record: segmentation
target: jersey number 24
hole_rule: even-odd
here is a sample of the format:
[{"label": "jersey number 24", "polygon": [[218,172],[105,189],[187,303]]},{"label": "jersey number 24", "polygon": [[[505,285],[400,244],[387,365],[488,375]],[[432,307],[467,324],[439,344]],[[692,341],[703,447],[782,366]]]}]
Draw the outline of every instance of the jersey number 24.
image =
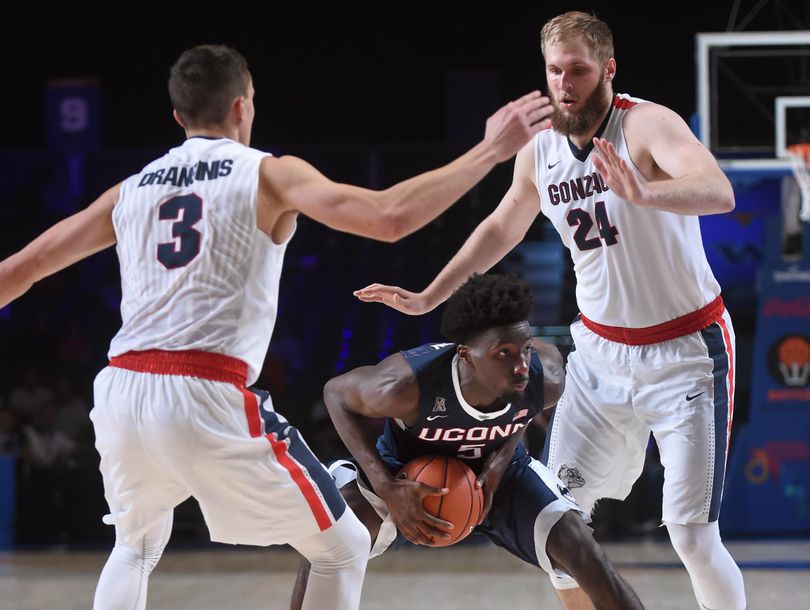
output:
[{"label": "jersey number 24", "polygon": [[602,247],[602,239],[607,247],[617,243],[618,229],[610,224],[604,201],[596,201],[594,211],[599,237],[588,238],[588,234],[595,223],[589,212],[581,208],[570,209],[566,217],[569,226],[577,228],[574,234],[574,241],[581,252]]}]

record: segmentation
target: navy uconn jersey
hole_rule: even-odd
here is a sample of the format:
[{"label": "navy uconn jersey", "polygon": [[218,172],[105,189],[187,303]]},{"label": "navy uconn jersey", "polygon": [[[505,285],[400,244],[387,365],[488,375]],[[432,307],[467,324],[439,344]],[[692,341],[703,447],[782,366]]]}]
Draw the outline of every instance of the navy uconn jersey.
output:
[{"label": "navy uconn jersey", "polygon": [[[405,463],[417,456],[427,454],[450,455],[465,460],[474,471],[478,472],[485,458],[504,445],[513,434],[519,433],[543,407],[543,369],[537,354],[533,352],[530,363],[529,384],[517,400],[494,412],[482,412],[468,404],[463,398],[459,384],[456,343],[435,343],[400,352],[416,374],[419,390],[419,420],[412,426],[407,428],[402,421],[392,418],[386,419],[384,431],[376,445],[382,457]],[[525,454],[525,448],[519,443],[513,459]]]}]

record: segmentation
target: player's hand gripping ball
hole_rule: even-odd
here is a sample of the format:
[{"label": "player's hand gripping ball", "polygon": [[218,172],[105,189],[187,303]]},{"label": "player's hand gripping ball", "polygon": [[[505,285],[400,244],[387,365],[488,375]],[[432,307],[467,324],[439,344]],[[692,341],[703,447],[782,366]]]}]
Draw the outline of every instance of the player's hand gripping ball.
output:
[{"label": "player's hand gripping ball", "polygon": [[484,504],[483,492],[476,484],[476,474],[461,460],[452,456],[434,455],[418,456],[406,464],[400,471],[398,476],[417,481],[433,487],[450,489],[447,494],[439,496],[427,496],[423,498],[423,505],[426,511],[439,518],[454,524],[454,529],[448,532],[451,538],[434,540],[430,546],[440,547],[455,544],[469,535],[477,524],[482,512]]}]

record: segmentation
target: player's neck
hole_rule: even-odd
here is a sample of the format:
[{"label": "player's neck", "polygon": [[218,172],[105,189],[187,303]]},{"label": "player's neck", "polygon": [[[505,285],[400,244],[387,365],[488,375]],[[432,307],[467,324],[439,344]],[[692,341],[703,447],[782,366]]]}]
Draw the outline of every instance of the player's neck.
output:
[{"label": "player's neck", "polygon": [[238,140],[238,134],[236,130],[230,130],[225,127],[206,127],[202,128],[185,129],[187,138],[197,137],[214,138],[228,138],[234,140]]}]

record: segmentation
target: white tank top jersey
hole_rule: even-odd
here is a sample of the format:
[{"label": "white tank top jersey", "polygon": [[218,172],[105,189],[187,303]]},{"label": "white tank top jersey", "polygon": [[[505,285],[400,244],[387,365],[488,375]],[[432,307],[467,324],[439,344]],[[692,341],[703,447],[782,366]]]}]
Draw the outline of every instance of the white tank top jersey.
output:
[{"label": "white tank top jersey", "polygon": [[141,350],[200,350],[235,357],[248,364],[247,384],[254,383],[262,367],[276,319],[278,291],[284,253],[291,237],[277,245],[257,227],[256,216],[260,161],[268,154],[225,138],[192,137],[123,182],[113,216],[122,281],[121,328],[112,341],[108,357]]},{"label": "white tank top jersey", "polygon": [[[577,282],[576,295],[578,306],[583,315],[599,324],[627,328],[643,328],[660,324],[696,311],[714,300],[720,294],[720,288],[708,264],[703,247],[698,217],[640,207],[618,197],[610,191],[592,161],[596,152],[592,143],[580,151],[567,137],[549,129],[538,134],[534,140],[536,184],[541,198],[541,210],[552,222],[572,256]],[[617,93],[608,115],[596,135],[608,139],[642,182],[646,180],[635,167],[628,153],[623,130],[624,117],[632,107],[646,101]]]}]

